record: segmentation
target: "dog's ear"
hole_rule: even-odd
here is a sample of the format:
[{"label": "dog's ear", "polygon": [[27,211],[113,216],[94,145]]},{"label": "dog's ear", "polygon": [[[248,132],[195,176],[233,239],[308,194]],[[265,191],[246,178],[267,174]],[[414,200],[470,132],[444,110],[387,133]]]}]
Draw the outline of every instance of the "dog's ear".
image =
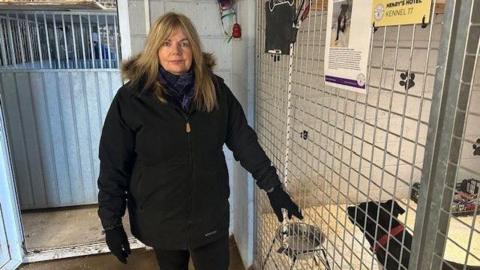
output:
[{"label": "dog's ear", "polygon": [[392,211],[392,215],[396,217],[397,217],[402,214],[406,212],[405,211],[397,202],[392,200],[388,200],[387,202],[383,203],[382,202],[382,207],[388,211],[388,212]]},{"label": "dog's ear", "polygon": [[350,206],[346,208],[348,209],[347,210],[349,218],[354,219],[356,210],[356,206]]},{"label": "dog's ear", "polygon": [[362,228],[363,225],[365,220],[365,215],[366,217],[365,211],[366,203],[364,202],[365,203],[360,203],[360,204],[347,207],[347,210],[348,216],[351,222],[356,225]]}]

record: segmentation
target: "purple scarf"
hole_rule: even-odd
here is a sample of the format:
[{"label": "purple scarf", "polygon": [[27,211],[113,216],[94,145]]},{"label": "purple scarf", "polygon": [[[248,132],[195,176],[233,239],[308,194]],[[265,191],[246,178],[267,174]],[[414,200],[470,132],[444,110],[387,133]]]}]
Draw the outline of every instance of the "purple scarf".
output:
[{"label": "purple scarf", "polygon": [[159,82],[166,87],[168,96],[167,99],[175,103],[181,107],[185,112],[189,112],[190,105],[194,95],[194,73],[191,68],[188,72],[181,75],[176,75],[169,72],[160,66],[158,78]]}]

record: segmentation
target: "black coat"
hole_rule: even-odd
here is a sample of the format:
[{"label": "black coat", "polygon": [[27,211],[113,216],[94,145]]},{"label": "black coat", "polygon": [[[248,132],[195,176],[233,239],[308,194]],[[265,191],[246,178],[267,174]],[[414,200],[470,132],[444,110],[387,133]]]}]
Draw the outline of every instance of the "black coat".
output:
[{"label": "black coat", "polygon": [[194,248],[208,243],[228,234],[229,224],[229,179],[223,148],[224,143],[232,151],[236,160],[254,176],[259,187],[266,190],[280,184],[275,168],[258,143],[256,133],[248,126],[242,107],[221,78],[215,77],[218,108],[209,113],[193,109],[190,113],[185,113],[173,103],[162,103],[150,92],[141,93],[128,83],[119,89],[107,114],[101,136],[99,153],[100,163],[100,173],[98,181],[99,193],[99,215],[104,227],[119,224],[128,204],[128,209],[132,234],[147,245],[165,249],[173,249]]}]

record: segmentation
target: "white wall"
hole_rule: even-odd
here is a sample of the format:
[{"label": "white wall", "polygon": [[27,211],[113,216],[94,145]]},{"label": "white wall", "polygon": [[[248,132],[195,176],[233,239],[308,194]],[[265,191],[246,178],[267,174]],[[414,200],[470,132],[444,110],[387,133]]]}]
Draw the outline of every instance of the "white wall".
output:
[{"label": "white wall", "polygon": [[[134,55],[140,52],[143,48],[147,33],[148,23],[152,24],[159,17],[166,12],[173,11],[185,14],[192,20],[200,36],[204,51],[213,53],[217,61],[217,65],[214,70],[216,74],[222,77],[241,103],[252,126],[253,112],[253,91],[254,39],[255,35],[254,28],[254,2],[246,0],[237,0],[238,21],[242,27],[242,38],[228,43],[222,29],[217,1],[209,0],[200,1],[190,0],[179,0],[175,1],[167,0],[129,0],[128,4],[131,53],[128,55]],[[230,151],[225,146],[225,153],[230,176],[231,195],[230,199],[231,209],[231,218],[230,233],[234,235],[244,262],[245,266],[251,266],[253,258],[253,179],[247,179],[247,173],[234,159]],[[149,18],[149,22],[145,22],[145,18]]]},{"label": "white wall", "polygon": [[[255,1],[247,0],[236,0],[237,12],[237,19],[242,28],[242,38],[232,42],[232,88],[242,104],[250,124],[253,128],[254,112],[254,79],[255,43]],[[254,193],[253,191],[256,186],[253,179],[249,173],[247,178],[247,172],[241,168],[240,163],[234,163],[236,173],[232,187],[232,193],[234,193],[234,225],[233,230],[236,242],[245,266],[250,266],[253,262],[253,221]]]}]

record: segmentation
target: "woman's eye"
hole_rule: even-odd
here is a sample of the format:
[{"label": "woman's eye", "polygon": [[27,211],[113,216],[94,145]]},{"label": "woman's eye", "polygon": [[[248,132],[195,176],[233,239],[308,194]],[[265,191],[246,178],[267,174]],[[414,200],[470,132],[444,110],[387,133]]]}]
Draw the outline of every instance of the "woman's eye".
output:
[{"label": "woman's eye", "polygon": [[167,41],[163,43],[163,46],[170,47],[171,46],[171,42]]}]

